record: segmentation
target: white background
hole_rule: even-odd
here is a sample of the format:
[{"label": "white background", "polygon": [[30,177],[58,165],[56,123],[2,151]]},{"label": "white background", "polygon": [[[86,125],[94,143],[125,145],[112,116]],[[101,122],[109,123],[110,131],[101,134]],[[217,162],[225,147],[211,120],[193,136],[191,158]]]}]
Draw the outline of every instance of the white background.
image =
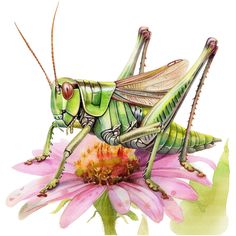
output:
[{"label": "white background", "polygon": [[[235,155],[235,110],[235,61],[236,45],[235,24],[236,20],[234,1],[199,1],[182,0],[174,1],[113,1],[103,0],[97,1],[61,0],[55,25],[55,55],[57,72],[58,76],[104,81],[114,81],[122,70],[135,43],[138,27],[143,26],[149,26],[153,34],[148,53],[147,66],[146,70],[150,70],[165,64],[175,59],[186,57],[192,64],[202,49],[206,39],[210,36],[216,37],[219,42],[219,50],[211,69],[201,95],[193,128],[199,131],[211,134],[222,138],[223,142],[209,151],[202,152],[202,155],[217,161],[223,149],[224,142],[229,138],[230,142],[230,152],[231,184],[228,205],[229,226],[224,235],[232,235],[235,225],[236,168]],[[52,119],[50,108],[50,91],[44,76],[22,41],[15,28],[14,21],[16,21],[52,79],[53,75],[50,54],[50,32],[52,17],[58,0],[39,0],[35,1],[17,0],[4,1],[0,0],[0,59],[1,85],[0,89],[1,103],[1,164],[0,171],[1,177],[0,212],[1,216],[0,235],[12,235],[19,234],[39,236],[52,234],[59,235],[102,235],[102,226],[98,219],[86,224],[86,220],[92,215],[93,211],[89,211],[76,222],[66,229],[60,229],[58,221],[60,213],[56,216],[49,214],[54,206],[46,207],[23,221],[18,221],[17,214],[21,204],[11,209],[5,206],[6,195],[34,177],[12,171],[11,166],[31,157],[31,150],[39,148],[43,146],[48,127]],[[173,235],[169,228],[169,220],[166,216],[164,221],[159,224],[149,223],[151,234]],[[119,235],[136,235],[138,223],[131,223],[127,226],[123,221],[119,221],[118,228]],[[192,96],[190,94],[176,118],[179,123],[186,125]],[[54,140],[59,140],[64,135],[57,131]]]}]

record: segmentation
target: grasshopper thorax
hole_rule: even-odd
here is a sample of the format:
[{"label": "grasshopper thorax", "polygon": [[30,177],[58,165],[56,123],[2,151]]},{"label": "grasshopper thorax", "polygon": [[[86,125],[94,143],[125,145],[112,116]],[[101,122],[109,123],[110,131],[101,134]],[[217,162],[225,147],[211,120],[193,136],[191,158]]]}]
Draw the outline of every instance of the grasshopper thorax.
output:
[{"label": "grasshopper thorax", "polygon": [[73,121],[77,118],[80,106],[80,94],[77,81],[70,78],[64,77],[57,79],[57,82],[52,83],[51,90],[51,110],[53,114],[54,118],[59,126],[62,127],[67,127],[71,125]]}]

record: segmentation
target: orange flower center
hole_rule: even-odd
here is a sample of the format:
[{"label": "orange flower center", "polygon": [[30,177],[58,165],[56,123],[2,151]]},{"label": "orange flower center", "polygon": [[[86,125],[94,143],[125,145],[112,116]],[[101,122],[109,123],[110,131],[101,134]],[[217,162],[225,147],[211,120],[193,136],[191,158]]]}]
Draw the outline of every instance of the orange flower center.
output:
[{"label": "orange flower center", "polygon": [[134,154],[134,150],[132,149],[125,148],[121,146],[111,146],[105,143],[98,142],[91,148],[89,148],[81,155],[79,160],[75,162],[76,175],[82,178],[86,183],[91,182],[98,184],[107,185],[112,185],[127,179],[130,174],[139,169],[139,164],[137,158]]}]

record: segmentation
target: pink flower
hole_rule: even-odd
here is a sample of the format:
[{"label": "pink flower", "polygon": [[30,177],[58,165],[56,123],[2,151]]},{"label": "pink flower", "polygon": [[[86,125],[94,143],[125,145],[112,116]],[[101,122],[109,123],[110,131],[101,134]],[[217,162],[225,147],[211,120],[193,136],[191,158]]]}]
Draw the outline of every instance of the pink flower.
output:
[{"label": "pink flower", "polygon": [[[136,151],[119,146],[113,147],[101,142],[94,136],[88,135],[74,152],[68,160],[64,173],[57,188],[48,192],[48,196],[44,198],[37,197],[38,192],[45,186],[52,177],[58,166],[64,149],[67,144],[64,140],[53,145],[51,157],[41,163],[35,163],[29,166],[23,163],[17,164],[14,168],[19,171],[30,174],[41,176],[39,179],[35,180],[11,193],[7,199],[8,206],[13,206],[17,203],[23,200],[28,200],[19,213],[20,218],[24,218],[39,209],[45,206],[49,203],[65,199],[71,199],[65,208],[60,220],[60,224],[63,228],[69,225],[79,217],[107,190],[113,208],[120,214],[126,214],[130,209],[131,203],[133,203],[155,222],[160,222],[163,218],[164,212],[172,219],[178,222],[183,221],[183,215],[180,207],[173,198],[175,198],[193,201],[197,199],[197,194],[191,186],[185,180],[193,180],[205,185],[211,185],[210,181],[205,177],[199,177],[194,173],[186,171],[179,164],[177,155],[159,156],[155,162],[152,172],[152,177],[168,195],[169,199],[163,199],[160,193],[150,190],[146,185],[142,176],[146,158],[148,153],[144,151]],[[189,161],[192,162],[200,161],[209,164],[214,170],[215,166],[214,163],[204,158],[200,157],[189,156]],[[33,151],[34,156],[41,154],[42,150]]]}]

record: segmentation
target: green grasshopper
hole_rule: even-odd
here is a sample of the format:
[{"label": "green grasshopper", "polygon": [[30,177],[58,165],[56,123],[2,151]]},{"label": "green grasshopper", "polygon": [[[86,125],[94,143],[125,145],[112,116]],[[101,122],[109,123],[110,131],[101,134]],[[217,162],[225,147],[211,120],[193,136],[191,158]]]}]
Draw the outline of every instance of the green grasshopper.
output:
[{"label": "green grasshopper", "polygon": [[[40,192],[38,196],[47,196],[46,192],[51,189],[55,188],[58,184],[63,171],[65,162],[88,133],[96,135],[101,140],[111,145],[122,145],[129,148],[148,150],[150,153],[150,157],[143,175],[146,183],[152,191],[161,191],[163,198],[168,197],[164,191],[152,180],[151,175],[153,163],[157,154],[179,154],[179,160],[181,165],[188,171],[196,171],[199,177],[205,175],[187,162],[187,154],[212,147],[214,143],[221,140],[212,136],[193,131],[190,129],[201,89],[208,70],[215,55],[217,50],[217,40],[213,38],[208,39],[201,54],[193,66],[186,72],[188,64],[187,60],[176,60],[158,69],[148,72],[144,72],[146,54],[151,35],[147,27],[142,27],[139,29],[136,44],[128,62],[116,82],[101,82],[72,79],[67,77],[57,78],[54,59],[53,38],[53,32],[56,13],[56,9],[53,19],[51,31],[51,43],[52,61],[55,79],[52,83],[41,64],[20,30],[16,24],[16,26],[21,36],[43,71],[49,84],[51,91],[51,108],[55,121],[53,121],[49,129],[42,155],[29,160],[24,163],[29,165],[36,161],[40,162],[46,159],[50,154],[50,146],[53,130],[55,128],[65,128],[73,133],[73,128],[81,128],[81,130],[69,143],[64,151],[62,160],[54,177]],[[203,67],[203,71],[193,103],[187,127],[186,129],[175,123],[173,120],[198,74]],[[133,74],[140,54],[141,60],[138,76]]]}]

